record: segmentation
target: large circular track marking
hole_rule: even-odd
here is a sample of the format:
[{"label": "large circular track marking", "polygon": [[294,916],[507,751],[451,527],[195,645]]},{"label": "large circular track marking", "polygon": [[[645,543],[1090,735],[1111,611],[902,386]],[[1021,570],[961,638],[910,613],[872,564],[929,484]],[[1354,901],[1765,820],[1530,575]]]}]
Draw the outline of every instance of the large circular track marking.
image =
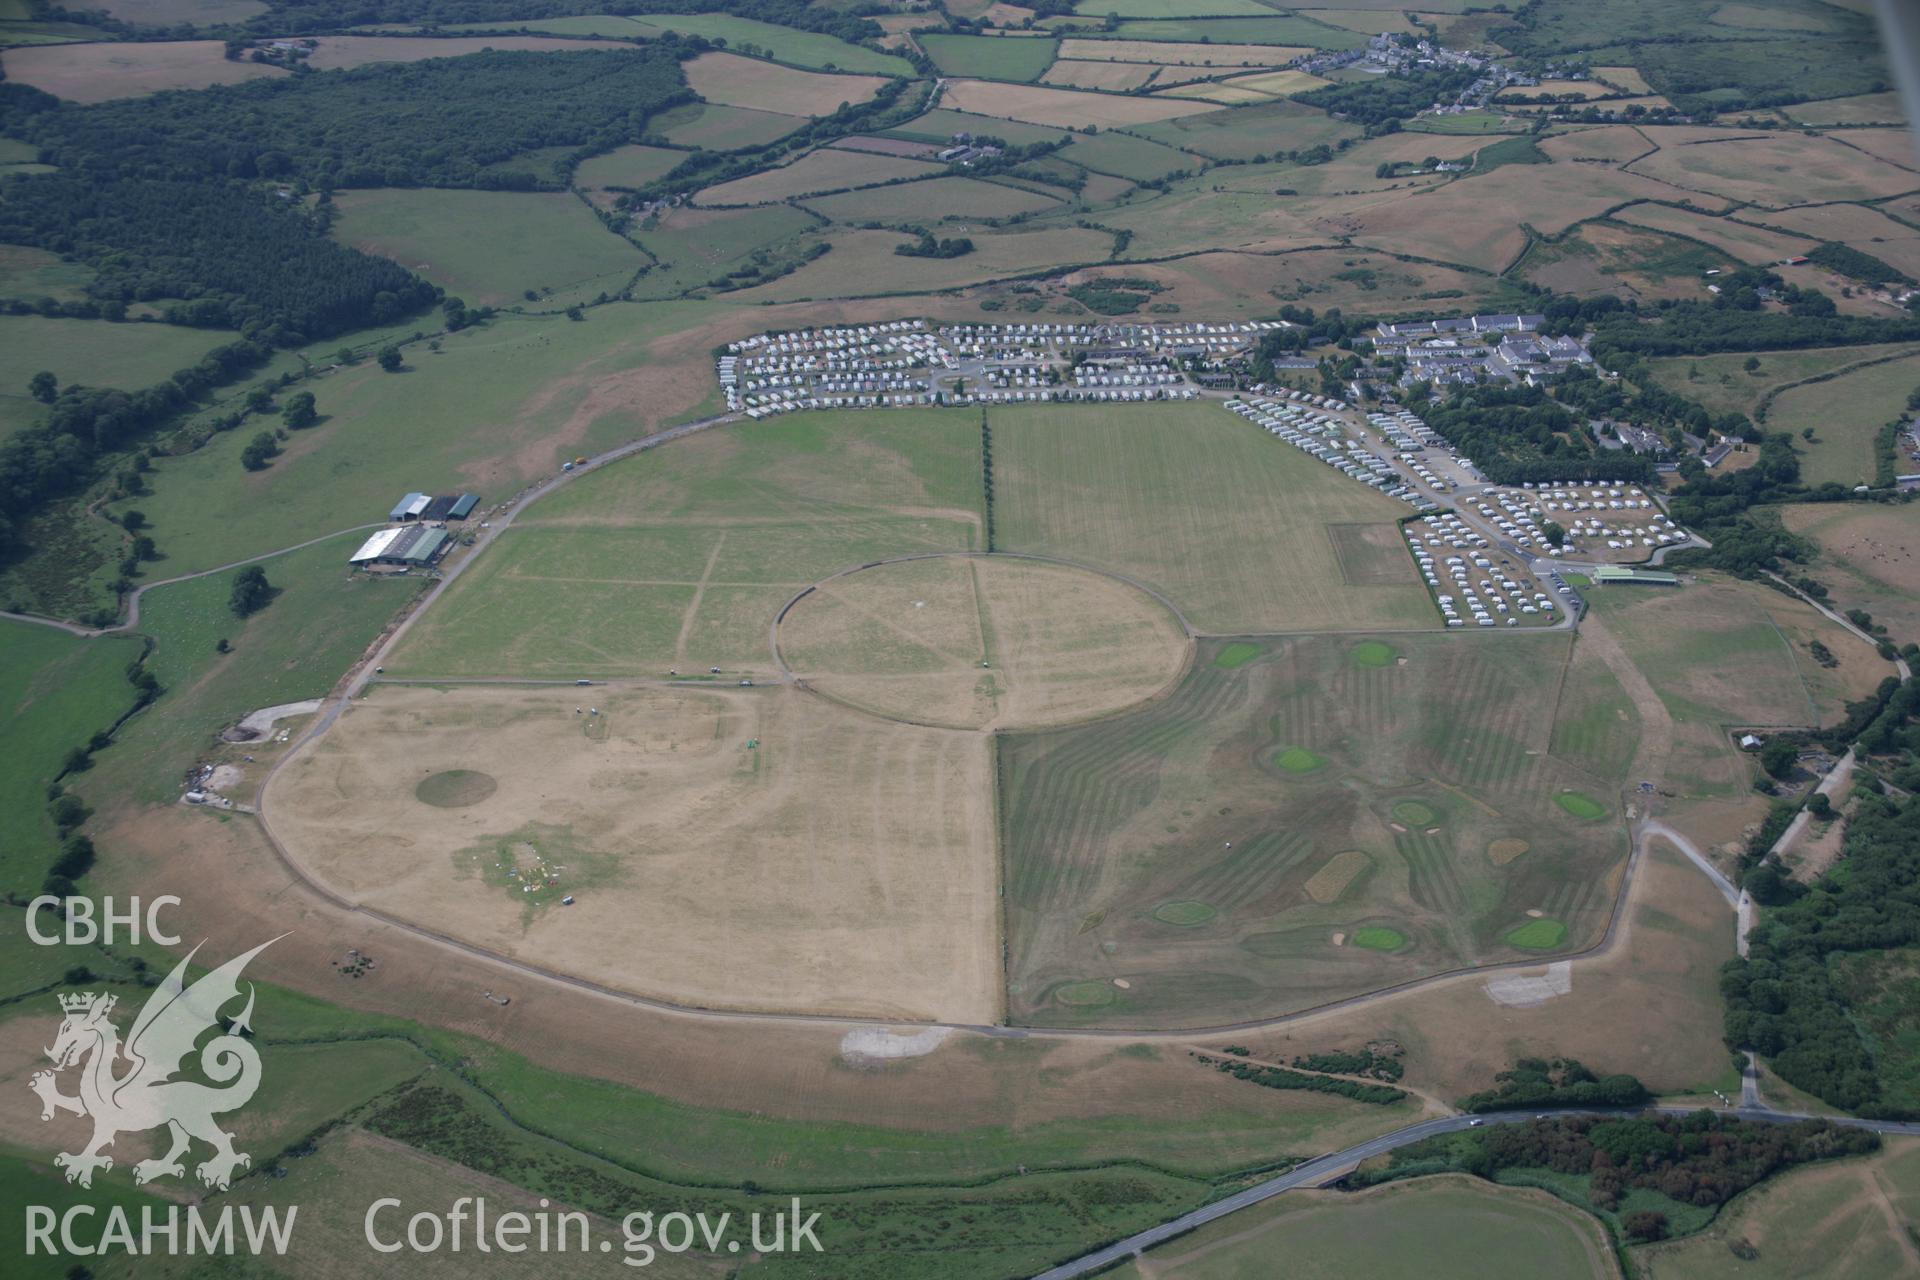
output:
[{"label": "large circular track marking", "polygon": [[878,716],[912,723],[959,729],[1029,729],[1086,721],[1135,706],[1172,686],[1188,668],[1192,646],[1182,619],[1148,591],[1103,572],[1050,560],[990,553],[952,553],[882,561],[826,579],[791,602],[773,627],[776,656],[791,679],[817,693]]}]

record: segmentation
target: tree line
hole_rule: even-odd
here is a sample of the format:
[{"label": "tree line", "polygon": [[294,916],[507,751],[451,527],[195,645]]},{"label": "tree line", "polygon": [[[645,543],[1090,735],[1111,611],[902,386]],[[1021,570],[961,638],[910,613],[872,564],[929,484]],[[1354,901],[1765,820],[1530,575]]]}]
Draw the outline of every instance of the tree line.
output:
[{"label": "tree line", "polygon": [[1914,946],[1920,942],[1920,821],[1911,801],[1866,792],[1847,821],[1840,874],[1827,874],[1805,889],[1775,879],[1788,900],[1769,907],[1750,936],[1748,955],[1731,960],[1721,972],[1725,1040],[1731,1049],[1758,1051],[1784,1080],[1832,1104],[1869,1117],[1920,1118],[1920,1110],[1889,1095],[1885,1075],[1901,1052],[1898,1045],[1881,1045],[1864,1027],[1835,961],[1845,956]]}]

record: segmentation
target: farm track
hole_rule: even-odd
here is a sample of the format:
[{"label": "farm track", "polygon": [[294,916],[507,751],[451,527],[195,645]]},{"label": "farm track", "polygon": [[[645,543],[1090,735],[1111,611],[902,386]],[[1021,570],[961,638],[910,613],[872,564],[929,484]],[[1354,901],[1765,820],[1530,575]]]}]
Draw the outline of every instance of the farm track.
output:
[{"label": "farm track", "polygon": [[[956,1024],[842,1015],[708,1008],[644,996],[518,960],[339,896],[312,878],[273,831],[265,797],[281,768],[326,733],[416,621],[512,522],[537,500],[601,465],[739,418],[727,414],[665,429],[594,457],[585,467],[555,476],[522,495],[465,556],[416,602],[405,618],[343,678],[319,715],[263,779],[258,823],[283,866],[320,899],[346,914],[371,920],[509,973],[669,1016],[711,1021],[856,1029],[877,1026],[951,1027],[994,1038],[1069,1038],[1118,1041],[1170,1041],[1198,1036],[1237,1034],[1293,1025],[1332,1012],[1356,1009],[1408,991],[1539,967],[1547,962],[1597,959],[1609,953],[1618,941],[1623,910],[1636,867],[1652,836],[1669,838],[1724,887],[1726,882],[1680,835],[1652,822],[1634,828],[1633,846],[1603,936],[1581,952],[1445,970],[1283,1014],[1211,1026],[1172,1028],[1102,1028]],[[1134,772],[1127,799],[1144,806],[1158,786],[1157,755],[1205,718],[1222,713],[1238,686],[1226,679],[1196,682],[1208,692],[1206,698],[1172,697],[1153,708],[1160,723],[1132,735],[1124,745],[1082,750],[1069,759],[1048,761],[1041,777],[1014,775],[1007,813],[1014,814],[1023,794],[1053,805],[1073,804],[1072,787],[1050,785],[1054,778],[1125,758]],[[1595,646],[1652,727],[1650,704],[1662,728],[1669,723],[1664,708],[1613,638],[1589,618],[1583,630],[1603,638]],[[1666,750],[1652,746],[1663,734],[1644,733],[1635,771],[1657,778]],[[1013,902],[1039,889],[1037,872],[1007,886]],[[1159,593],[1141,586],[1170,609],[1192,635],[1184,615]],[[1082,803],[1071,810],[1075,824],[1087,823],[1090,809]],[[1091,866],[1069,868],[1079,878],[1091,874]],[[305,546],[339,536],[341,531],[299,545]],[[1101,787],[1120,789],[1110,776]]]}]

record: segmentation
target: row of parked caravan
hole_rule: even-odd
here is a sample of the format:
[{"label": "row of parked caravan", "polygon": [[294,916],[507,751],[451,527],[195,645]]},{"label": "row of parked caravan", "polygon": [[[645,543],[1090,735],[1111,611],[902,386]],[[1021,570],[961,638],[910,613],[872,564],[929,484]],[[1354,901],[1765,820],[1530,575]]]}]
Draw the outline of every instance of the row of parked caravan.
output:
[{"label": "row of parked caravan", "polygon": [[1232,401],[1228,407],[1280,439],[1308,453],[1354,479],[1426,511],[1434,507],[1405,482],[1387,461],[1374,454],[1358,440],[1346,439],[1343,425],[1336,419],[1296,403],[1286,403],[1265,399],[1256,399],[1250,402]]},{"label": "row of parked caravan", "polygon": [[[1595,486],[1588,488],[1542,488],[1531,491],[1494,491],[1492,496],[1502,510],[1495,512],[1482,497],[1478,509],[1519,544],[1555,557],[1579,550],[1579,542],[1604,543],[1609,550],[1630,551],[1648,549],[1685,542],[1688,536],[1638,487]],[[1569,539],[1563,546],[1551,546],[1542,533],[1541,522],[1550,519],[1561,525]],[[1628,512],[1648,512],[1647,516],[1628,518]],[[1592,515],[1572,514],[1592,510]]]},{"label": "row of parked caravan", "polygon": [[1448,627],[1463,627],[1470,619],[1476,626],[1491,627],[1503,622],[1510,627],[1518,627],[1523,616],[1553,615],[1558,609],[1549,595],[1530,580],[1525,584],[1513,578],[1487,554],[1488,541],[1453,513],[1437,512],[1406,525],[1407,543]]}]

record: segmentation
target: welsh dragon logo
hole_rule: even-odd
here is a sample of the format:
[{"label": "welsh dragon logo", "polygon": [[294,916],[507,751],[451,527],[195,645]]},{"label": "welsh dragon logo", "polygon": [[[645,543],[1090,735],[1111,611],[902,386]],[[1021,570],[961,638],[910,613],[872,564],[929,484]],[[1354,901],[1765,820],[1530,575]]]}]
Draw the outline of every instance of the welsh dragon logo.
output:
[{"label": "welsh dragon logo", "polygon": [[[185,1177],[183,1162],[195,1138],[214,1147],[214,1154],[194,1170],[202,1183],[213,1189],[227,1189],[236,1170],[250,1166],[250,1156],[234,1150],[232,1136],[217,1126],[214,1116],[243,1107],[255,1094],[262,1077],[257,1049],[241,1034],[250,1030],[255,997],[248,983],[245,1006],[227,1027],[198,1047],[198,1068],[211,1084],[177,1078],[206,1032],[218,1029],[221,1009],[240,997],[240,972],[274,939],[228,961],[188,987],[183,977],[198,947],[183,958],[142,1007],[123,1042],[109,1017],[118,997],[87,992],[59,996],[65,1016],[53,1046],[45,1051],[56,1067],[34,1074],[29,1087],[41,1098],[43,1122],[64,1111],[92,1119],[93,1136],[80,1151],[54,1156],[67,1180],[89,1188],[95,1170],[111,1170],[114,1160],[103,1153],[119,1134],[167,1127],[171,1144],[163,1156],[135,1163],[135,1181],[142,1184],[163,1176]],[[59,1092],[58,1074],[76,1066],[80,1071],[78,1097]]]}]

